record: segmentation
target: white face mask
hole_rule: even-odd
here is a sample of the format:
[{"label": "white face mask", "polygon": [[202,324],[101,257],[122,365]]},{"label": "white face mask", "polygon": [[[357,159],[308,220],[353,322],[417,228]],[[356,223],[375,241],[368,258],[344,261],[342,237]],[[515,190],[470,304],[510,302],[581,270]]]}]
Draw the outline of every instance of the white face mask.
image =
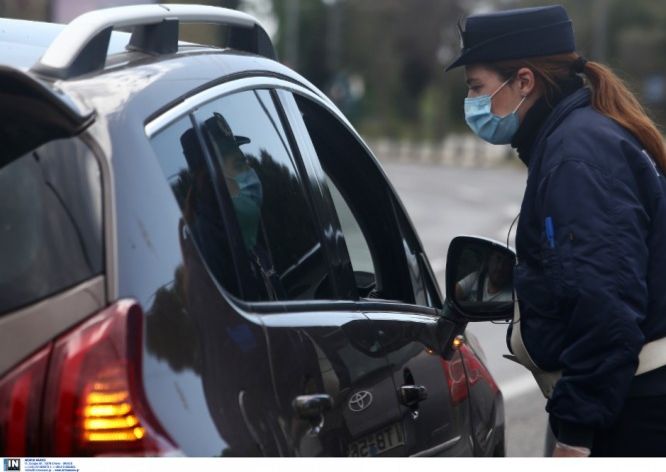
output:
[{"label": "white face mask", "polygon": [[465,99],[465,118],[468,125],[474,133],[482,139],[492,144],[506,144],[510,143],[518,129],[520,124],[517,114],[518,109],[528,97],[524,96],[513,112],[503,117],[498,116],[492,113],[492,98],[512,79],[508,79],[494,92],[490,95],[485,95]]}]

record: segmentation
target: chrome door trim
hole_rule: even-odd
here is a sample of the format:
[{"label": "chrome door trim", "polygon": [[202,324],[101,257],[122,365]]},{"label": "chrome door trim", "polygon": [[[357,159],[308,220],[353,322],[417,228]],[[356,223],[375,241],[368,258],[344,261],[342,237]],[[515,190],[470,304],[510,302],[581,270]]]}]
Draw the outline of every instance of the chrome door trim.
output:
[{"label": "chrome door trim", "polygon": [[145,133],[149,139],[170,124],[199,107],[222,96],[243,91],[263,88],[284,89],[304,95],[316,101],[335,113],[349,128],[353,129],[345,117],[325,95],[314,92],[310,89],[296,83],[287,80],[271,77],[252,77],[234,80],[214,86],[195,95],[188,97],[178,104],[150,121],[145,126]]}]

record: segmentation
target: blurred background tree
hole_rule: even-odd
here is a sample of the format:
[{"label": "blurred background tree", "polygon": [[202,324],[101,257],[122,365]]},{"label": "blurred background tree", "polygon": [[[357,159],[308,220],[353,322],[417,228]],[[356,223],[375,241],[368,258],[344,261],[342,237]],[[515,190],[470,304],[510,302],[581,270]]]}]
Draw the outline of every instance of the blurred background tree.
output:
[{"label": "blurred background tree", "polygon": [[[601,62],[611,67],[616,74],[622,78],[639,98],[652,118],[662,127],[666,122],[666,58],[663,53],[666,42],[666,3],[647,0],[634,0],[630,2],[619,0],[590,0],[586,1],[560,0],[574,21],[578,50],[589,59]],[[547,5],[553,2],[533,0],[502,1],[512,7]]]},{"label": "blurred background tree", "polygon": [[[502,9],[550,5],[553,0],[410,0],[272,0],[279,27],[275,38],[284,59],[329,94],[365,135],[420,140],[441,140],[447,133],[465,131],[462,115],[462,101],[466,93],[462,70],[444,74],[442,69],[456,54],[459,42],[456,25],[458,19],[470,13]],[[661,53],[666,45],[666,3],[649,0],[624,1],[620,0],[560,0],[573,19],[579,52],[590,58],[607,64],[626,81],[658,123],[666,122],[666,60]]]},{"label": "blurred background tree", "polygon": [[380,0],[274,0],[274,10],[278,20],[278,31],[275,39],[284,61],[298,70],[329,94],[332,98],[366,134],[429,139],[442,134],[445,130],[446,103],[450,98],[450,89],[443,85],[444,77],[442,71],[443,61],[452,55],[453,45],[458,43],[455,24],[473,2],[458,0]]},{"label": "blurred background tree", "polygon": [[[465,93],[463,73],[460,69],[444,75],[443,68],[458,52],[459,42],[456,25],[458,19],[474,12],[552,4],[551,0],[185,0],[177,3],[202,3],[241,9],[258,15],[269,25],[282,61],[294,68],[327,93],[366,136],[399,138],[417,141],[439,141],[452,132],[466,131],[462,115],[462,104]],[[666,45],[666,3],[652,0],[557,0],[566,7],[574,22],[579,51],[591,59],[607,63],[629,84],[658,123],[666,123],[666,59],[661,53]],[[3,0],[0,4],[0,16],[65,22],[86,9],[147,1],[127,0]],[[221,34],[198,27],[185,29],[188,40],[217,43]]]}]

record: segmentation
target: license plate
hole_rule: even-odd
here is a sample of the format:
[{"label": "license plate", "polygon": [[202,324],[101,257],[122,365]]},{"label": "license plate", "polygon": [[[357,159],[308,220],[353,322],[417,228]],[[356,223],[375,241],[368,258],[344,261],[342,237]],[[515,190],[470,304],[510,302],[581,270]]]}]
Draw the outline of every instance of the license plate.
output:
[{"label": "license plate", "polygon": [[404,444],[403,434],[400,423],[396,423],[353,442],[349,444],[348,453],[348,457],[371,457],[380,455],[386,451],[400,446]]}]

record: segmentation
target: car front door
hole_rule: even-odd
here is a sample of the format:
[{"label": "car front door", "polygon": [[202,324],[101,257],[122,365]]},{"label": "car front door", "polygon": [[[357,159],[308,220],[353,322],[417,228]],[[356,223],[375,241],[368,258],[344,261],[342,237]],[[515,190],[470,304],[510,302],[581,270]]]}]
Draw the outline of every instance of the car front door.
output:
[{"label": "car front door", "polygon": [[[333,225],[325,214],[317,187],[311,185],[307,165],[301,158],[275,91],[266,88],[245,90],[223,96],[199,108],[193,115],[202,130],[204,140],[226,183],[225,194],[231,201],[235,220],[242,234],[244,254],[237,257],[242,272],[252,274],[247,283],[255,286],[256,290],[245,290],[238,302],[242,309],[259,317],[264,326],[279,427],[280,443],[286,444],[282,453],[302,456],[379,455],[405,455],[401,413],[394,391],[393,375],[373,324],[357,307],[350,295],[356,289],[341,273],[349,271],[335,251],[337,237]],[[236,86],[243,88],[242,79]]]},{"label": "car front door", "polygon": [[275,419],[270,370],[267,365],[268,348],[260,318],[239,309],[235,299],[253,296],[248,285],[238,283],[249,275],[240,273],[236,262],[242,251],[242,243],[234,236],[238,233],[220,197],[220,181],[199,136],[200,128],[188,113],[151,135],[152,157],[149,149],[140,160],[134,153],[130,162],[117,159],[116,181],[122,192],[118,190],[120,293],[136,297],[145,308],[144,362],[142,368],[147,397],[159,421],[184,454],[195,456],[220,456],[277,455],[283,446],[273,432],[278,430]]},{"label": "car front door", "polygon": [[282,98],[288,108],[296,108],[292,121],[298,123],[302,115],[300,136],[306,153],[315,162],[312,172],[319,176],[320,191],[339,226],[333,231],[343,235],[337,246],[353,269],[351,278],[357,291],[356,307],[372,322],[372,332],[376,333],[393,379],[394,393],[398,401],[405,443],[405,453],[409,455],[448,456],[466,456],[475,453],[466,374],[460,353],[446,350],[445,340],[451,340],[461,330],[461,326],[441,316],[441,298],[426,257],[402,207],[381,169],[344,120],[310,95],[283,93]]}]

